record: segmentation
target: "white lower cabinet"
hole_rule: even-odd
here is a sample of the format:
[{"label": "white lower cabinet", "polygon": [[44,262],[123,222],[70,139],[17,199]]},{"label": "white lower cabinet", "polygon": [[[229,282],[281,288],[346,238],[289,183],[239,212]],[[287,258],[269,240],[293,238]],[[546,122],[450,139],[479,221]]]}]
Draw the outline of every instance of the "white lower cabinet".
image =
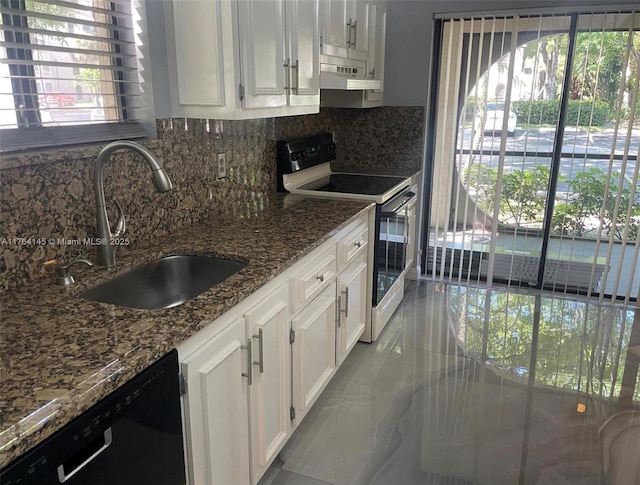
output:
[{"label": "white lower cabinet", "polygon": [[296,423],[300,422],[331,379],[336,368],[336,285],[333,281],[314,301],[292,318],[291,324],[292,334],[292,350],[293,408]]},{"label": "white lower cabinet", "polygon": [[368,243],[370,217],[361,217],[248,298],[178,346],[182,376],[186,385],[183,403],[188,475],[189,485],[256,484],[281,450],[293,431],[315,402],[364,331],[370,305],[370,252],[372,245]]},{"label": "white lower cabinet", "polygon": [[249,386],[249,414],[251,450],[251,474],[254,483],[261,477],[284,445],[291,431],[290,409],[291,383],[291,361],[289,331],[288,285],[283,285],[245,314],[249,344],[252,349],[252,359],[251,382]]},{"label": "white lower cabinet", "polygon": [[[204,336],[204,345],[199,345],[197,334],[178,348],[187,391],[184,397],[185,427],[189,483],[197,485],[218,485],[256,483],[281,449],[291,432],[292,427],[289,415],[291,390],[291,360],[289,336],[288,284],[283,284],[257,304],[239,305],[212,325],[220,324],[221,330],[211,336]],[[200,333],[212,333],[207,328]],[[231,317],[232,322],[225,326]]]},{"label": "white lower cabinet", "polygon": [[363,253],[342,272],[338,276],[337,280],[338,298],[338,313],[337,364],[340,365],[355,345],[365,330],[367,311],[367,254]]},{"label": "white lower cabinet", "polygon": [[250,483],[249,468],[249,440],[247,415],[248,391],[246,379],[241,376],[246,371],[245,320],[239,317],[207,342],[205,346],[185,359],[181,357],[181,371],[186,383],[187,393],[183,402],[189,483],[214,485],[245,484]]}]

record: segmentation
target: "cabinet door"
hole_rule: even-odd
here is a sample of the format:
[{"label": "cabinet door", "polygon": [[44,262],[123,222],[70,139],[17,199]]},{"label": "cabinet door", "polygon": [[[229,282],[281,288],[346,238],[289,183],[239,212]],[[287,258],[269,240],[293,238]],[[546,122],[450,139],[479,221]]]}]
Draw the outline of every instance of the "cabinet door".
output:
[{"label": "cabinet door", "polygon": [[243,319],[239,318],[206,344],[201,350],[182,363],[182,370],[187,382],[187,393],[185,399],[186,440],[190,466],[188,466],[189,482],[194,485],[205,485],[250,484],[249,469],[249,447],[247,393],[247,381],[241,376],[246,369],[246,350],[241,348],[245,343],[245,324]]},{"label": "cabinet door", "polygon": [[321,54],[345,58],[347,57],[349,36],[352,32],[349,30],[352,19],[347,16],[351,11],[351,0],[332,0],[321,2],[322,14],[321,12],[322,34],[322,41]]},{"label": "cabinet door", "polygon": [[222,43],[222,23],[221,2],[185,2],[175,1],[166,4],[167,16],[173,19],[173,31],[175,39],[175,60],[175,71],[177,78],[177,92],[178,112],[181,107],[192,105],[218,107],[225,105],[224,74]]},{"label": "cabinet door", "polygon": [[291,327],[295,334],[295,339],[292,346],[293,404],[297,424],[301,420],[326,386],[335,371],[336,365],[335,345],[336,341],[336,286],[335,282],[328,287],[308,306],[292,319]]},{"label": "cabinet door", "polygon": [[248,336],[251,341],[253,359],[252,372],[252,383],[249,387],[251,452],[251,475],[253,484],[258,481],[287,440],[291,430],[290,411],[291,383],[291,358],[289,336],[288,285],[283,285],[245,314]]},{"label": "cabinet door", "polygon": [[350,40],[348,55],[349,58],[366,61],[368,57],[369,31],[369,5],[363,1],[359,0],[355,0],[352,5],[353,18],[349,15],[351,22],[350,26],[351,32],[348,36]]},{"label": "cabinet door", "polygon": [[367,279],[367,254],[362,254],[338,276],[338,302],[339,308],[337,354],[337,364],[339,365],[353,348],[364,331],[366,319],[366,306],[368,302],[366,297]]},{"label": "cabinet door", "polygon": [[370,5],[369,10],[369,39],[368,66],[367,64],[368,73],[371,77],[382,80],[383,85],[380,89],[374,90],[366,90],[365,95],[365,101],[383,101],[384,77],[385,49],[386,35],[386,12],[382,9],[374,5]]},{"label": "cabinet door", "polygon": [[286,7],[287,19],[288,52],[287,57],[291,66],[289,70],[290,88],[289,106],[319,105],[319,51],[318,0],[287,0]]},{"label": "cabinet door", "polygon": [[241,75],[244,91],[242,102],[245,109],[275,107],[286,106],[287,100],[285,89],[285,32],[285,0],[243,0],[238,3],[239,40],[241,55]]}]

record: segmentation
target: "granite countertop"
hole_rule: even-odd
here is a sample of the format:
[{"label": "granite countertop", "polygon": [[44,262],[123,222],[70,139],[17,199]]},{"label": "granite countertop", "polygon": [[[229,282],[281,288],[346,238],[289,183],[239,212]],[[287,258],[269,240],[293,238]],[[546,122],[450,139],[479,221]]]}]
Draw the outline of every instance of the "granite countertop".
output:
[{"label": "granite countertop", "polygon": [[[250,207],[243,213],[213,216],[195,225],[146,243],[143,247],[129,248],[117,255],[118,267],[110,272],[98,267],[89,268],[74,266],[72,273],[78,282],[70,291],[56,286],[53,278],[20,290],[8,292],[0,297],[0,467],[5,465],[43,440],[182,342],[209,324],[330,237],[369,205],[363,202],[272,194],[261,210]],[[218,256],[245,261],[249,264],[238,273],[183,305],[163,310],[136,310],[75,298],[81,291],[145,263],[169,254],[190,254]]]}]

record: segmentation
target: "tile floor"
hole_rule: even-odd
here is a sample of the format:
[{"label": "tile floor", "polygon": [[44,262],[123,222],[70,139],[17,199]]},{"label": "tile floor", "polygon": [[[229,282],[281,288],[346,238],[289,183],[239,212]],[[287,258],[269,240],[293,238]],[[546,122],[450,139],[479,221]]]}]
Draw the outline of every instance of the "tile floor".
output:
[{"label": "tile floor", "polygon": [[[542,294],[421,282],[409,285],[404,302],[376,343],[357,345],[259,485],[385,484],[489,484],[571,484],[640,483],[640,475],[635,475],[640,456],[640,417],[630,409],[640,407],[638,379],[640,319],[632,309]],[[614,473],[632,473],[628,482],[611,480]],[[610,459],[608,477],[602,472],[603,451]],[[611,417],[615,432],[607,428],[599,438],[598,430]]]}]

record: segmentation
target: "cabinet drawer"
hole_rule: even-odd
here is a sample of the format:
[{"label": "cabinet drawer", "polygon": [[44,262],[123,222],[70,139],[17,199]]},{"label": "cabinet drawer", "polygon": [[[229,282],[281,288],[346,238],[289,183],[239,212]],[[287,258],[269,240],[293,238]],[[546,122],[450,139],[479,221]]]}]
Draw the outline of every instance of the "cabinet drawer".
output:
[{"label": "cabinet drawer", "polygon": [[359,220],[356,226],[339,239],[337,243],[338,267],[340,270],[342,269],[361,254],[367,251],[368,239],[368,227],[367,222],[363,220]]},{"label": "cabinet drawer", "polygon": [[308,302],[323,290],[330,282],[336,273],[336,261],[335,246],[331,244],[317,254],[306,258],[300,263],[303,267],[292,276],[291,281],[291,301],[292,313],[296,313]]}]

